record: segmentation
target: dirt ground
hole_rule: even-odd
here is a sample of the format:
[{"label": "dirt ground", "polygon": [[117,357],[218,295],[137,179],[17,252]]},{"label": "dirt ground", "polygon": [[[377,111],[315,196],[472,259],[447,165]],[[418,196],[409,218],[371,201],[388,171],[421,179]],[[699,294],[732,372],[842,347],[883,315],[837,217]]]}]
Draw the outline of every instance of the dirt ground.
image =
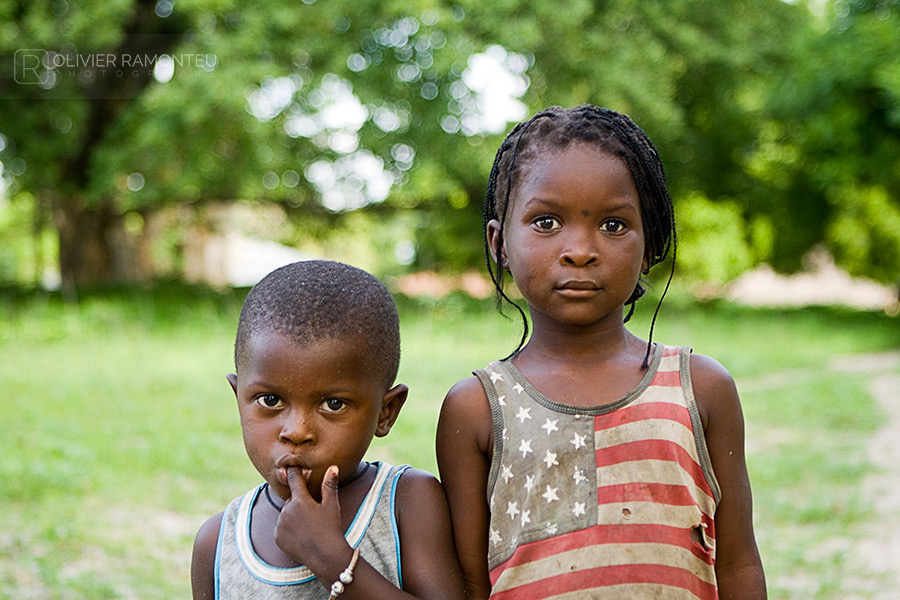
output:
[{"label": "dirt ground", "polygon": [[844,364],[843,369],[872,374],[870,389],[885,415],[885,421],[881,428],[872,438],[869,444],[870,461],[878,470],[864,482],[864,496],[873,500],[876,518],[869,525],[866,537],[857,545],[858,556],[868,569],[885,574],[892,589],[900,596],[900,352],[856,357],[850,364]]}]

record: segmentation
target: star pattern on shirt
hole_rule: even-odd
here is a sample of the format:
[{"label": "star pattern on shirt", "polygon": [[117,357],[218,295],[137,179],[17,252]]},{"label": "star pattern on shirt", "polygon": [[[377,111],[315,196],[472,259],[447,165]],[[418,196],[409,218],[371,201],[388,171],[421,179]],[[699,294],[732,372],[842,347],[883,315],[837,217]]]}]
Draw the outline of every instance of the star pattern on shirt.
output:
[{"label": "star pattern on shirt", "polygon": [[575,467],[573,476],[576,486],[584,482],[588,481],[588,479],[584,474],[583,470]]},{"label": "star pattern on shirt", "polygon": [[587,436],[581,435],[576,432],[573,438],[570,443],[572,443],[576,451],[581,448],[586,446]]},{"label": "star pattern on shirt", "polygon": [[520,537],[531,539],[536,533],[541,536],[556,536],[591,523],[591,508],[597,500],[591,492],[595,463],[591,446],[594,439],[591,415],[566,415],[535,400],[531,387],[527,389],[510,374],[499,367],[495,370],[487,369],[492,383],[499,383],[494,397],[506,421],[499,434],[505,454],[498,467],[496,485],[507,490],[491,498],[492,513],[496,514],[487,535],[492,549],[514,548]]},{"label": "star pattern on shirt", "polygon": [[520,407],[516,418],[520,420],[521,423],[524,423],[525,420],[532,418],[530,414],[531,408]]},{"label": "star pattern on shirt", "polygon": [[558,488],[553,488],[549,485],[547,485],[546,490],[542,496],[547,502],[549,504],[560,499],[557,494]]},{"label": "star pattern on shirt", "polygon": [[540,427],[545,430],[548,436],[554,431],[558,431],[557,422],[558,424],[558,419],[554,420],[547,418],[545,423]]},{"label": "star pattern on shirt", "polygon": [[548,450],[547,451],[544,458],[542,459],[548,469],[552,466],[560,465],[557,459],[557,454]]},{"label": "star pattern on shirt", "polygon": [[532,445],[532,441],[523,439],[520,444],[518,451],[522,452],[523,458],[528,454],[533,452],[531,445]]},{"label": "star pattern on shirt", "polygon": [[493,545],[497,545],[503,541],[499,533],[496,529],[491,528],[490,530],[489,537],[490,541]]}]

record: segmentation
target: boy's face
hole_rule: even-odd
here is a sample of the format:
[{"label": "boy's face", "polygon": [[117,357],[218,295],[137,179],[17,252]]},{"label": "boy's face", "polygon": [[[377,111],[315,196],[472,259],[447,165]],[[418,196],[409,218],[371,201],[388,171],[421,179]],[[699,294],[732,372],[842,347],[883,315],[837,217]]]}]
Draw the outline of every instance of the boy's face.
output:
[{"label": "boy's face", "polygon": [[227,376],[236,394],[245,446],[250,460],[274,491],[284,498],[290,497],[285,468],[291,466],[299,466],[306,477],[308,490],[314,498],[320,499],[323,476],[330,465],[338,465],[341,480],[354,474],[374,435],[382,436],[388,433],[406,397],[406,386],[399,385],[386,392],[382,377],[374,373],[366,354],[366,344],[356,339],[326,339],[303,346],[276,332],[259,332],[251,336],[242,364],[238,364],[238,374]]}]

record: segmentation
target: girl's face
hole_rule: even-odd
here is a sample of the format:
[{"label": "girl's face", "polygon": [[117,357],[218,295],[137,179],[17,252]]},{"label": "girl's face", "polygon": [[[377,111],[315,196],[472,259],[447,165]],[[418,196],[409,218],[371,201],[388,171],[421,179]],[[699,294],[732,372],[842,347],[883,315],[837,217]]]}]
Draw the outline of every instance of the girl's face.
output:
[{"label": "girl's face", "polygon": [[251,335],[244,364],[239,365],[239,373],[228,377],[236,394],[245,446],[251,462],[276,493],[286,499],[290,496],[286,475],[286,467],[298,466],[307,479],[307,487],[313,498],[320,499],[322,479],[330,465],[338,465],[341,480],[355,473],[374,435],[386,436],[405,399],[407,386],[399,385],[385,393],[382,378],[373,375],[366,359],[366,344],[342,339],[323,339],[312,345],[298,344],[276,332],[261,332]]},{"label": "girl's face", "polygon": [[[543,317],[567,325],[588,325],[604,321],[621,325],[624,305],[634,290],[641,272],[647,269],[639,197],[626,164],[619,158],[583,143],[573,143],[566,148],[534,160],[524,169],[515,193],[511,197],[504,230],[501,266],[509,269],[519,289],[528,303],[536,326]],[[495,256],[500,223],[493,221],[488,226],[489,243]]]}]

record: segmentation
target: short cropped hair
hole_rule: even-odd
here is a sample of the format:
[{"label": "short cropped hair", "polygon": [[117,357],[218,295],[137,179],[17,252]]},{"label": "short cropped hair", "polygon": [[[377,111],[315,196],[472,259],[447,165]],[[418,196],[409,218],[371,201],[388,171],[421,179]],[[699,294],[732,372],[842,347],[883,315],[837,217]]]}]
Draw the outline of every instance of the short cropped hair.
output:
[{"label": "short cropped hair", "polygon": [[274,332],[285,336],[299,345],[308,345],[324,339],[338,339],[351,336],[364,342],[368,356],[372,363],[374,376],[383,378],[387,390],[396,379],[400,357],[399,317],[393,298],[385,285],[372,275],[358,268],[338,262],[325,260],[311,260],[292,263],[272,271],[252,288],[244,303],[240,316],[235,343],[235,366],[237,370],[245,360],[251,336],[263,332]]}]

